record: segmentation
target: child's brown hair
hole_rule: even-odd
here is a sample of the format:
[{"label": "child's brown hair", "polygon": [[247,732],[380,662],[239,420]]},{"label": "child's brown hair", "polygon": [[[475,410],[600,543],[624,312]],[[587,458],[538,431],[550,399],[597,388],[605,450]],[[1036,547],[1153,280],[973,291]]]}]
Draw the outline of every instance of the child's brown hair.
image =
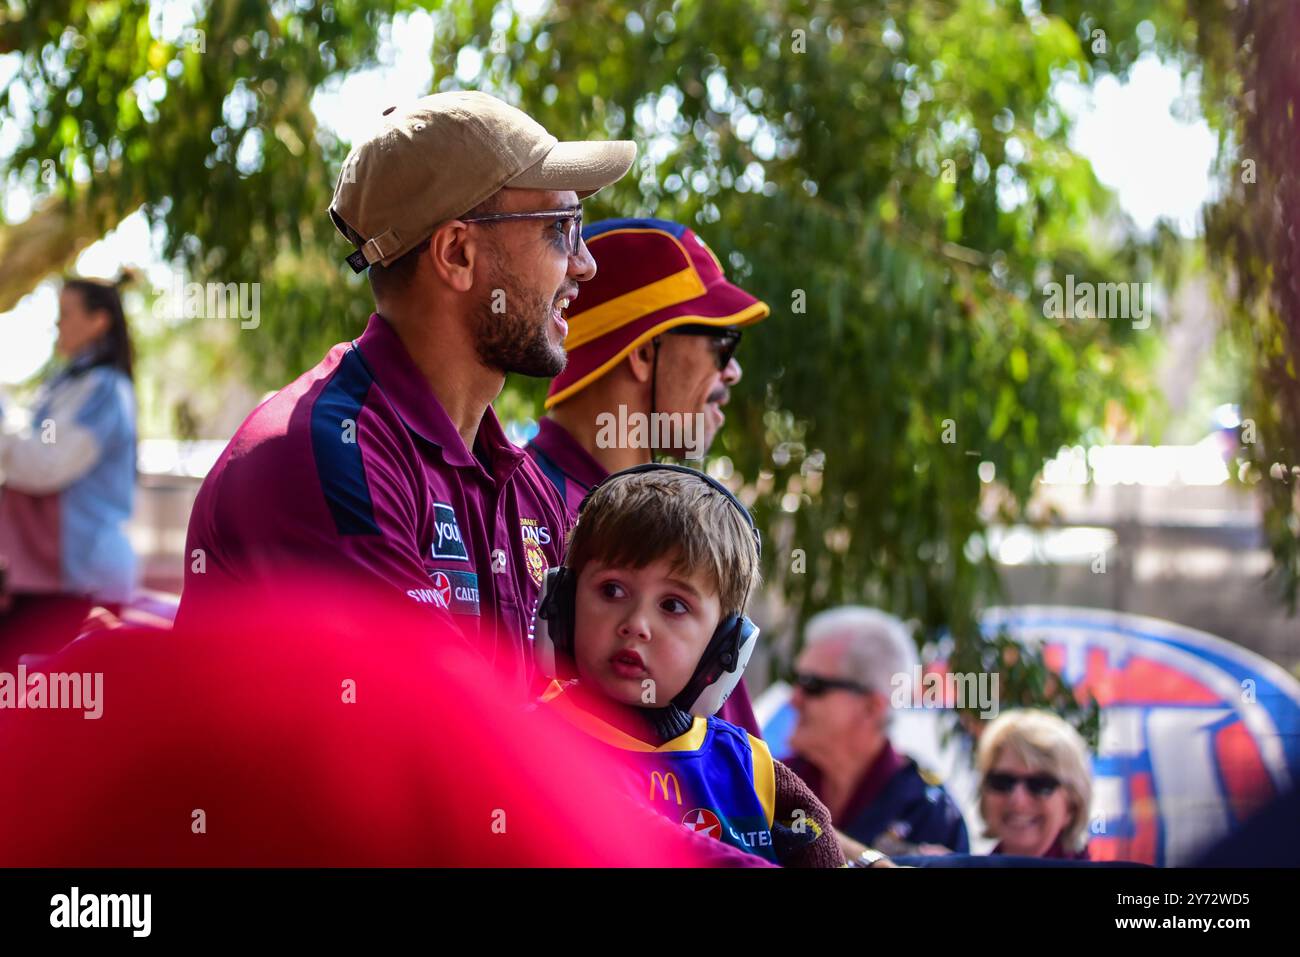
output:
[{"label": "child's brown hair", "polygon": [[612,476],[591,493],[569,538],[565,563],[577,576],[592,559],[611,566],[642,568],[657,560],[667,558],[675,569],[689,575],[703,573],[717,589],[722,614],[743,613],[746,600],[759,579],[759,555],[753,532],[732,502],[705,480],[683,472],[659,470]]}]

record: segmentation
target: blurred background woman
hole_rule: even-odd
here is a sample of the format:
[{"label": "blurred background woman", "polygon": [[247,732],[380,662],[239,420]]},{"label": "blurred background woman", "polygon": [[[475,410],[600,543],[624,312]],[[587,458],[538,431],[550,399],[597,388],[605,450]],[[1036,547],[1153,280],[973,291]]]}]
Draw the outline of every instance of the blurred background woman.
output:
[{"label": "blurred background woman", "polygon": [[1082,738],[1069,724],[1052,713],[1039,710],[1013,710],[1002,713],[980,736],[976,762],[980,777],[980,810],[986,826],[985,835],[999,840],[992,853],[1048,858],[1087,859],[1088,820],[1092,789],[1088,750]]},{"label": "blurred background woman", "polygon": [[125,277],[115,283],[76,278],[66,280],[60,294],[56,355],[64,362],[40,387],[28,423],[13,431],[0,430],[0,572],[0,668],[15,664],[19,655],[55,650],[72,638],[94,604],[118,605],[130,599],[136,580],[136,561],[123,526],[132,513],[136,474],[136,414],[130,337],[118,289]]}]

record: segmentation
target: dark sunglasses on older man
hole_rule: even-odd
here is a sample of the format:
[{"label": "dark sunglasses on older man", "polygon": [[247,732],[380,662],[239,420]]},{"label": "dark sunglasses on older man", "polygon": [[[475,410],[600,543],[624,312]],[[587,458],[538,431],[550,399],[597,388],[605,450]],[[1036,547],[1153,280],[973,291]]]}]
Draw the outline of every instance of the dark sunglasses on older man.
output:
[{"label": "dark sunglasses on older man", "polygon": [[471,217],[460,217],[460,221],[468,223],[492,224],[514,220],[540,220],[551,219],[556,220],[564,240],[566,252],[570,257],[577,254],[581,241],[582,215],[581,206],[557,209],[508,213],[497,213]]},{"label": "dark sunglasses on older man", "polygon": [[1020,776],[1002,772],[991,772],[985,776],[985,785],[989,790],[1001,794],[1008,794],[1014,791],[1017,785],[1023,783],[1028,793],[1037,798],[1047,798],[1060,787],[1060,781],[1051,775],[1043,774]]},{"label": "dark sunglasses on older man", "polygon": [[739,345],[742,333],[737,329],[697,324],[689,324],[675,327],[667,331],[670,334],[705,337],[711,340],[710,345],[714,352],[718,370],[724,371],[733,357]]},{"label": "dark sunglasses on older man", "polygon": [[826,678],[819,676],[801,673],[795,673],[792,678],[792,683],[798,687],[805,695],[812,697],[819,697],[833,690],[847,690],[862,694],[867,693],[869,689],[859,683],[845,679]]}]

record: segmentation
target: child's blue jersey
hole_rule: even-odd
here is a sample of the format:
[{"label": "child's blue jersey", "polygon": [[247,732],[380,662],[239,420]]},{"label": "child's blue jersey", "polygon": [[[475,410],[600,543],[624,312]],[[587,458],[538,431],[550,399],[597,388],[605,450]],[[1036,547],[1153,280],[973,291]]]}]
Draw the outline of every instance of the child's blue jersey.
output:
[{"label": "child's blue jersey", "polygon": [[564,687],[555,681],[541,701],[585,733],[627,754],[628,785],[657,811],[693,831],[700,832],[777,864],[771,831],[775,807],[775,771],[770,751],[762,740],[717,717],[695,718],[690,731],[656,748],[629,735],[577,706],[564,693]]}]

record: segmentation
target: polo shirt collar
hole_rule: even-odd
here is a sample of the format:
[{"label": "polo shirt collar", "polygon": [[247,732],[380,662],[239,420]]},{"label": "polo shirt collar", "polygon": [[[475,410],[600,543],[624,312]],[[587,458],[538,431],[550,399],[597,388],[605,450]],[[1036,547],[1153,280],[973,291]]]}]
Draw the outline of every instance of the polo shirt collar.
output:
[{"label": "polo shirt collar", "polygon": [[[839,818],[840,823],[851,823],[870,807],[897,773],[907,766],[907,761],[894,750],[887,738],[880,752],[860,777]],[[806,760],[796,756],[784,762],[801,777],[818,796],[822,796],[823,775],[819,767]]]},{"label": "polo shirt collar", "polygon": [[540,419],[538,432],[530,442],[539,450],[565,475],[589,490],[605,479],[609,473],[569,432],[550,418],[545,416]]},{"label": "polo shirt collar", "polygon": [[849,821],[861,814],[877,799],[897,773],[906,766],[906,762],[893,748],[891,743],[886,739],[879,753],[863,774],[845,809],[844,820]]},{"label": "polo shirt collar", "polygon": [[[354,343],[369,370],[408,429],[439,448],[445,461],[454,467],[483,469],[483,465],[465,445],[459,433],[390,324],[380,314],[372,313],[364,332]],[[506,437],[493,408],[490,404],[486,409],[478,430],[476,444],[485,451],[491,467],[490,472],[498,481],[505,480],[527,454]]]}]

